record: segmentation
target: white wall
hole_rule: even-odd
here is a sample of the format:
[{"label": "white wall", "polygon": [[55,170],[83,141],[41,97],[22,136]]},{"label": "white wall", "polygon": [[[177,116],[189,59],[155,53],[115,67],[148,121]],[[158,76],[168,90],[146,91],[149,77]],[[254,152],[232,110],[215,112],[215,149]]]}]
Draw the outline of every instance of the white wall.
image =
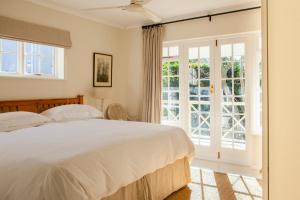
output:
[{"label": "white wall", "polygon": [[142,33],[141,29],[130,29],[126,31],[126,37],[128,49],[127,48],[128,62],[128,74],[127,72],[128,80],[128,102],[127,106],[129,114],[141,117],[141,105],[142,101],[143,81],[143,62],[142,41],[143,43],[142,37]]},{"label": "white wall", "polygon": [[300,18],[300,4],[299,0],[280,1],[268,0],[268,52],[269,104],[269,186],[269,200],[296,200],[300,199],[299,185],[300,171],[300,128],[299,123],[300,103],[300,85],[299,81],[300,73],[299,59],[300,35],[300,28],[299,24]]},{"label": "white wall", "polygon": [[261,18],[260,9],[256,9],[258,10],[253,10],[249,11],[230,14],[213,17],[211,22],[209,22],[208,18],[197,20],[189,21],[178,23],[170,24],[166,26],[165,41],[181,40],[183,39],[198,38],[210,36],[225,35],[237,33],[249,32],[254,31],[260,30],[261,26],[260,25]]},{"label": "white wall", "polygon": [[45,80],[17,78],[0,78],[0,99],[3,100],[41,98],[64,97],[76,96],[78,94],[86,95],[88,103],[92,103],[92,99],[88,98],[92,92],[92,73],[93,65],[92,60],[93,52],[101,52],[113,55],[113,84],[111,101],[117,101],[125,105],[127,104],[127,57],[125,53],[125,41],[123,36],[124,30],[100,24],[81,18],[29,3],[29,2],[17,0],[0,0],[0,15],[6,16],[31,22],[67,30],[71,31],[71,37],[73,45],[71,48],[66,50],[66,80]]}]

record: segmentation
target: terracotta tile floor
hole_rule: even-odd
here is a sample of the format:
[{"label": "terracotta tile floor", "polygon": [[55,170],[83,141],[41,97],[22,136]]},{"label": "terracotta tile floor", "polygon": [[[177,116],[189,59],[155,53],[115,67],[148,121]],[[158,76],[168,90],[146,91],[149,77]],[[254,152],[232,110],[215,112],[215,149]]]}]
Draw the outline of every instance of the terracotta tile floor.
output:
[{"label": "terracotta tile floor", "polygon": [[218,173],[211,170],[206,169],[202,169],[195,167],[191,167],[191,172],[192,182],[186,187],[176,192],[167,198],[166,200],[262,200],[262,192],[261,181],[255,178],[233,174]]}]

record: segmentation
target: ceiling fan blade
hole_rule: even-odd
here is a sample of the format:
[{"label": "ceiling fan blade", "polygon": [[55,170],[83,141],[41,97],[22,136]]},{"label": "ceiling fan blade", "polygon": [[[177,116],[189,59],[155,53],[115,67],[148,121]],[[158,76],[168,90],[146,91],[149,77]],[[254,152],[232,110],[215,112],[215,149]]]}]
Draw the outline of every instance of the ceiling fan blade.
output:
[{"label": "ceiling fan blade", "polygon": [[152,1],[153,0],[131,0],[131,4],[135,4],[144,5]]},{"label": "ceiling fan blade", "polygon": [[88,11],[101,10],[116,9],[121,9],[119,8],[123,9],[127,7],[125,6],[111,6],[109,7],[97,7],[93,8],[81,9],[84,11]]},{"label": "ceiling fan blade", "polygon": [[135,11],[138,12],[142,14],[142,15],[156,23],[158,23],[162,21],[162,18],[156,15],[156,14],[144,7],[140,7],[143,9],[139,9]]}]

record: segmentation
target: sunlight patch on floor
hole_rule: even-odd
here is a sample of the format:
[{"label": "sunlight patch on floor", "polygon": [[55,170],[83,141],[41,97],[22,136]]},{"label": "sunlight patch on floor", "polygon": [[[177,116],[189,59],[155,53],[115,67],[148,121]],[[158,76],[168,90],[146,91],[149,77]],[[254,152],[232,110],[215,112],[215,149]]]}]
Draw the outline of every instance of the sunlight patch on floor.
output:
[{"label": "sunlight patch on floor", "polygon": [[[220,193],[219,195],[221,185],[217,185],[215,174],[214,171],[193,166],[189,169],[191,169],[191,173],[192,183],[188,185],[191,190],[190,200],[220,200]],[[228,178],[228,182],[232,190],[230,189],[236,199],[237,200],[262,200],[262,189],[259,183],[256,178],[234,174],[221,174]]]}]

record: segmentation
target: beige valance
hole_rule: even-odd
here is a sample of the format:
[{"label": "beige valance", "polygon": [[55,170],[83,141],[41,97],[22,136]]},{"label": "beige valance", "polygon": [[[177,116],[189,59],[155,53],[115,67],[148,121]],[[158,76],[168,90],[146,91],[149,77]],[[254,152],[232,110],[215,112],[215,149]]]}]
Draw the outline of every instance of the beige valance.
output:
[{"label": "beige valance", "polygon": [[72,44],[69,31],[62,30],[55,28],[45,26],[31,23],[2,16],[0,16],[0,37],[10,39],[26,41],[37,43],[39,43],[67,48],[70,48]]}]

